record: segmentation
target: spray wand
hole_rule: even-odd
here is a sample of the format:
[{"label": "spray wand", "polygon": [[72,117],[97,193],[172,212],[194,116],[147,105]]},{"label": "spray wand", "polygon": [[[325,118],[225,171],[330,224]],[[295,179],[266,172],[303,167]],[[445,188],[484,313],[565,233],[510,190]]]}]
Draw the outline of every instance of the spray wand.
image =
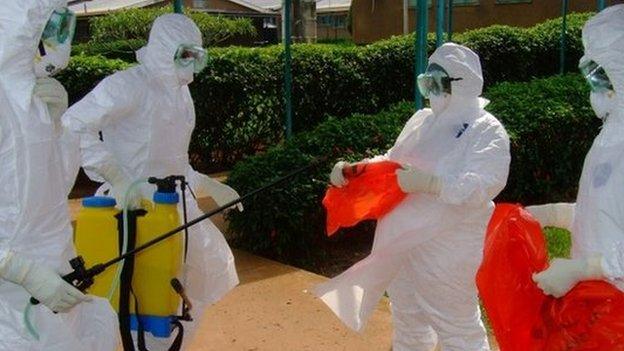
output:
[{"label": "spray wand", "polygon": [[[328,157],[322,157],[314,160],[309,164],[290,173],[270,183],[226,204],[208,212],[201,216],[192,220],[187,223],[161,235],[119,256],[104,263],[94,265],[93,267],[87,269],[84,260],[81,256],[76,257],[69,261],[73,271],[62,278],[82,292],[86,291],[88,288],[94,284],[94,278],[105,271],[108,268],[157,244],[217,214],[229,209],[238,204],[258,194],[266,191],[305,172],[318,166],[326,161]],[[30,302],[34,305],[40,304],[38,300],[31,298]]]}]

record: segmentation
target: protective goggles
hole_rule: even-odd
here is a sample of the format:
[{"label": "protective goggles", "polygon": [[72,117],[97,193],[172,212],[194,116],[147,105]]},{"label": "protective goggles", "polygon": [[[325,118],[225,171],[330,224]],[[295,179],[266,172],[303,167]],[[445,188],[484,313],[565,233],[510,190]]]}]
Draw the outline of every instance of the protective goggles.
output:
[{"label": "protective goggles", "polygon": [[580,69],[584,77],[587,81],[590,86],[592,91],[597,92],[607,91],[610,90],[614,90],[613,86],[603,67],[599,65],[593,61],[588,61],[580,64]]},{"label": "protective goggles", "polygon": [[445,70],[440,65],[434,64],[430,64],[425,73],[421,74],[417,77],[417,82],[420,93],[426,98],[428,98],[432,95],[439,95],[443,93],[451,94],[451,82],[460,80],[463,78],[451,78]]},{"label": "protective goggles", "polygon": [[199,73],[206,67],[208,60],[207,51],[203,48],[197,45],[182,44],[178,48],[175,54],[174,60],[176,65],[181,68],[185,68],[193,65],[195,73]]},{"label": "protective goggles", "polygon": [[76,17],[73,11],[72,11],[67,8],[62,8],[56,10],[53,12],[44,29],[41,40],[42,42],[51,47],[55,47],[58,45],[64,44],[73,40],[76,24]]}]

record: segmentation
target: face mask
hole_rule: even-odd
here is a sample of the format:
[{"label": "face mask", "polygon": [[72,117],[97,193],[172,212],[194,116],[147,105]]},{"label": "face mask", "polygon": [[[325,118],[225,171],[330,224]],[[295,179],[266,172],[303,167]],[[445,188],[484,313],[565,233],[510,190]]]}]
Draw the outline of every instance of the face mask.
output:
[{"label": "face mask", "polygon": [[616,93],[612,90],[605,90],[601,91],[592,91],[590,94],[590,102],[593,109],[597,117],[603,120],[612,115],[617,107],[616,98]]},{"label": "face mask", "polygon": [[451,95],[447,93],[444,93],[436,95],[431,95],[429,98],[431,108],[434,114],[439,116],[448,106],[450,102],[451,98]]},{"label": "face mask", "polygon": [[44,77],[53,75],[67,67],[71,53],[71,44],[74,35],[76,23],[76,19],[75,14],[66,7],[55,10],[50,17],[44,28],[35,58],[35,73],[37,77]]},{"label": "face mask", "polygon": [[180,86],[188,85],[193,82],[194,78],[194,68],[192,65],[185,67],[177,67],[176,70],[176,75]]},{"label": "face mask", "polygon": [[67,42],[67,43],[59,45],[55,47],[49,47],[44,44],[45,56],[42,56],[38,53],[35,58],[35,75],[39,78],[51,76],[66,68],[70,60],[71,50],[71,43]]}]

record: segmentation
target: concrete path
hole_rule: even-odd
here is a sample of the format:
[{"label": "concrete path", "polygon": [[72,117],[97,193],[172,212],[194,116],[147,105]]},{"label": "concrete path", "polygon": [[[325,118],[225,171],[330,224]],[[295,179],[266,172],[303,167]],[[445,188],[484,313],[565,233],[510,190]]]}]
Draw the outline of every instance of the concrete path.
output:
[{"label": "concrete path", "polygon": [[[345,327],[321,301],[306,291],[328,278],[240,251],[234,251],[239,275],[241,283],[221,301],[207,309],[202,318],[200,330],[193,340],[189,351],[340,351],[344,350],[365,351],[389,351],[391,347],[391,317],[387,299],[383,299],[363,334],[358,334]],[[80,201],[71,199],[70,208],[73,219],[80,208]],[[199,205],[205,210],[215,206],[211,200],[202,200]],[[220,228],[225,227],[222,218],[216,218],[215,222]]]},{"label": "concrete path", "polygon": [[292,351],[314,350],[331,351],[335,350],[378,351],[389,351],[391,347],[391,319],[387,299],[382,301],[365,331],[361,335],[346,328],[322,302],[305,291],[326,278],[301,270],[239,251],[235,251],[237,265],[241,281],[240,285],[221,301],[207,310],[203,317],[201,331],[193,340],[191,351],[228,350],[237,351]]},{"label": "concrete path", "polygon": [[[363,333],[359,334],[345,327],[322,302],[307,291],[327,278],[302,270],[244,252],[234,250],[241,284],[215,305],[207,309],[202,318],[200,330],[192,341],[189,351],[385,351],[390,351],[392,331],[391,315],[387,299],[382,300]],[[200,206],[205,211],[215,206],[212,200],[200,200]],[[73,199],[69,204],[73,215],[79,210],[79,201]],[[214,222],[222,229],[225,225],[222,218],[216,218]]]}]

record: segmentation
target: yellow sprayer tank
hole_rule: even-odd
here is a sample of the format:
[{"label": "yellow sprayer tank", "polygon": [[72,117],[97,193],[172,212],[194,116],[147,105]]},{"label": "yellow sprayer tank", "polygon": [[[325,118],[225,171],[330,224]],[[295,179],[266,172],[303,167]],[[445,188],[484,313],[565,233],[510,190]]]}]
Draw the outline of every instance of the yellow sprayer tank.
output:
[{"label": "yellow sprayer tank", "polygon": [[[183,233],[169,238],[139,253],[135,257],[132,285],[133,290],[139,305],[139,315],[144,329],[157,337],[169,337],[171,330],[171,316],[177,315],[182,300],[171,286],[171,279],[180,277],[183,258]],[[75,243],[78,254],[83,257],[88,267],[107,261],[120,255],[120,236],[118,230],[118,219],[114,216],[121,212],[115,208],[115,200],[107,197],[91,197],[83,200],[83,207],[78,214],[76,226]],[[142,201],[146,214],[137,218],[136,247],[181,225],[177,205],[180,199],[177,193],[155,192],[153,202]],[[95,284],[87,291],[91,294],[107,298],[116,275],[118,266],[114,265],[95,278]],[[131,302],[131,327],[136,331],[138,326],[133,298]],[[118,283],[110,303],[118,312],[119,300],[119,285]]]},{"label": "yellow sprayer tank", "polygon": [[[181,301],[180,297],[171,286],[171,279],[180,277],[183,258],[183,233],[169,237],[169,238],[137,254],[135,258],[135,267],[133,277],[133,290],[139,304],[139,312],[143,327],[157,337],[168,337],[170,333],[171,323],[170,317],[178,314]],[[139,246],[181,225],[177,205],[180,199],[177,193],[156,192],[153,197],[154,202],[147,206],[147,214],[137,219],[137,235],[136,246]],[[137,329],[135,315],[132,319],[132,329]]]},{"label": "yellow sprayer tank", "polygon": [[[96,264],[105,262],[119,255],[119,236],[116,216],[119,212],[115,207],[116,203],[114,199],[107,197],[97,196],[83,199],[82,204],[83,205],[77,216],[75,236],[74,241],[78,254],[84,258],[86,267],[92,267]],[[89,288],[88,293],[98,296],[108,298],[115,276],[118,265],[114,265],[96,277],[93,286]],[[118,309],[119,290],[116,289],[110,301],[114,308]]]}]

